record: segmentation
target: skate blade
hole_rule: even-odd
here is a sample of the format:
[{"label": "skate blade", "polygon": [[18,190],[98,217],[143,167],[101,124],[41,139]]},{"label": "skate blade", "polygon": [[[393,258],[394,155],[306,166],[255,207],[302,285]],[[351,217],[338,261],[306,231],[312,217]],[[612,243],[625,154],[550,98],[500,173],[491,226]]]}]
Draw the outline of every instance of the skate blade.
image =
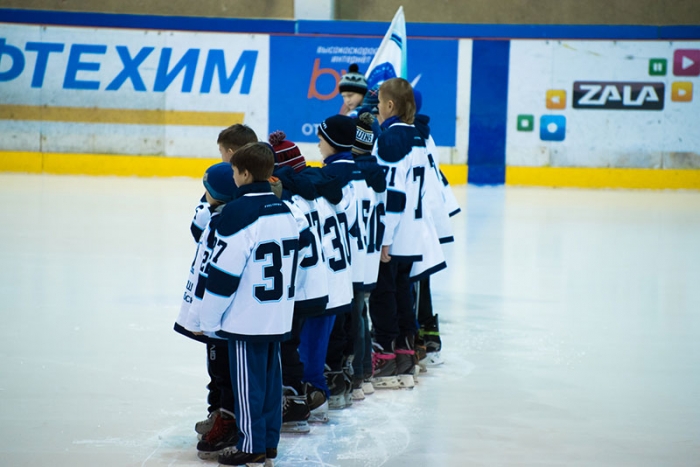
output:
[{"label": "skate blade", "polygon": [[313,412],[308,421],[310,423],[327,423],[329,422],[329,418],[327,413],[313,414]]},{"label": "skate blade", "polygon": [[426,357],[419,362],[419,366],[421,364],[427,368],[431,367],[435,367],[444,364],[444,361],[441,356],[439,352],[430,352]]},{"label": "skate blade", "polygon": [[198,451],[197,454],[198,457],[203,460],[217,460],[219,455],[222,451],[222,450],[218,451],[209,452],[203,451]]},{"label": "skate blade", "polygon": [[372,384],[375,389],[398,389],[400,386],[399,381],[397,376],[389,376],[387,377],[376,377],[372,378]]},{"label": "skate blade", "polygon": [[328,404],[328,408],[331,410],[340,410],[344,409],[347,405],[344,393],[341,395],[333,395],[329,397]]},{"label": "skate blade", "polygon": [[412,374],[400,374],[402,375],[398,375],[399,386],[402,388],[409,389],[413,388],[415,385],[415,381]]},{"label": "skate blade", "polygon": [[328,423],[329,419],[328,414],[328,401],[325,401],[323,404],[310,412],[310,416],[308,420],[309,423]]},{"label": "skate blade", "polygon": [[307,421],[297,421],[293,422],[284,422],[281,427],[281,433],[288,433],[305,434],[310,432],[310,428]]}]

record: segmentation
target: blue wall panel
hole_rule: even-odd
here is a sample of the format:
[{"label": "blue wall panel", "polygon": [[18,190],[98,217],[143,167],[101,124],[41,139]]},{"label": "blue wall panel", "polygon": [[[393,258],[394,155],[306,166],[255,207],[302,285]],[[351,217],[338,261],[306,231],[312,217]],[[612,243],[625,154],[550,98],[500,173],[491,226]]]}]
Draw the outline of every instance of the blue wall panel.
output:
[{"label": "blue wall panel", "polygon": [[469,167],[468,182],[476,184],[501,184],[505,183],[506,141],[506,125],[508,94],[508,76],[510,41],[479,40],[473,42],[471,88],[469,143],[468,163]]}]

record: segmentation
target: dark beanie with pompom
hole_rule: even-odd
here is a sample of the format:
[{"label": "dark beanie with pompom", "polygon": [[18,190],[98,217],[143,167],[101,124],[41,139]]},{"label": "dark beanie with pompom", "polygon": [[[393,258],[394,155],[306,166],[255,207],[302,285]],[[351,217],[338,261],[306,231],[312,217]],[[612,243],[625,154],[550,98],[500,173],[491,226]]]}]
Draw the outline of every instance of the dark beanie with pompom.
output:
[{"label": "dark beanie with pompom", "polygon": [[365,77],[359,72],[359,68],[357,64],[350,65],[348,73],[343,75],[339,83],[339,92],[354,92],[364,96],[367,91],[367,83]]}]

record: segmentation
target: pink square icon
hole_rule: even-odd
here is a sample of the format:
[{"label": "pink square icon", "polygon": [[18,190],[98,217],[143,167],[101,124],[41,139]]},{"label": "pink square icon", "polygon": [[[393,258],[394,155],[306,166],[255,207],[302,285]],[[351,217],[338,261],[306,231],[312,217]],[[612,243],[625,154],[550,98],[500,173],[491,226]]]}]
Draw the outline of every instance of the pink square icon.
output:
[{"label": "pink square icon", "polygon": [[673,72],[675,76],[700,76],[700,49],[679,49],[674,51]]}]

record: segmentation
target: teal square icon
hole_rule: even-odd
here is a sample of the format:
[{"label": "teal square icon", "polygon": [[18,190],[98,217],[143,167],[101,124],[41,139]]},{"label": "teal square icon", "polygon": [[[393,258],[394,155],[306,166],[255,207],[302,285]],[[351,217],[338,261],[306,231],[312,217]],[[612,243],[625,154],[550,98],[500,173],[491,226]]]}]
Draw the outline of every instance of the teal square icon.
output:
[{"label": "teal square icon", "polygon": [[665,76],[667,73],[667,60],[662,58],[653,58],[649,60],[649,75],[654,76]]},{"label": "teal square icon", "polygon": [[534,115],[529,115],[522,114],[517,116],[517,131],[525,131],[529,132],[534,131]]}]

